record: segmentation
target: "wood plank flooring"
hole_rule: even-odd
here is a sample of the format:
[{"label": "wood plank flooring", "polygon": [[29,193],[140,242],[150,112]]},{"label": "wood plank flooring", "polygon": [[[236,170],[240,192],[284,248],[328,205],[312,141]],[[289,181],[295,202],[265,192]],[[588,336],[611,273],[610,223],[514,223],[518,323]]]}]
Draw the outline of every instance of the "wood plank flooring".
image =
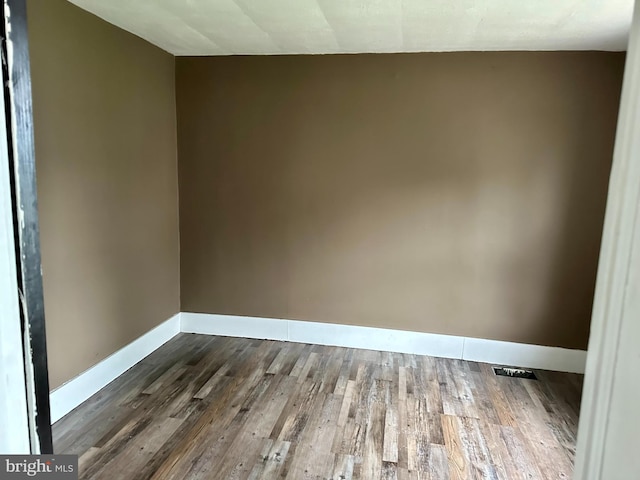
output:
[{"label": "wood plank flooring", "polygon": [[281,342],[180,334],[54,425],[55,452],[80,455],[80,479],[333,479],[461,480],[466,479],[570,479],[572,475],[582,376],[537,370],[539,381],[496,377],[487,364],[412,355]]}]

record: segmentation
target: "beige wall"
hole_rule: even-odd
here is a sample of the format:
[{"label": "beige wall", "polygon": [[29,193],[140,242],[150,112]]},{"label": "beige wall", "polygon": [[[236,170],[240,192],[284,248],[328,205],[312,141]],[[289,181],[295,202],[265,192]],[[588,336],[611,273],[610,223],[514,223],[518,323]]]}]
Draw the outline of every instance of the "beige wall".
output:
[{"label": "beige wall", "polygon": [[624,57],[615,53],[508,53],[504,52],[349,56],[186,58],[176,59],[179,151],[182,311],[248,315],[375,326],[577,348],[586,347]]},{"label": "beige wall", "polygon": [[37,167],[50,381],[56,387],[104,358],[179,311],[179,238],[177,220],[177,186],[174,57],[140,39],[98,19],[63,0],[28,0],[28,9],[33,85]]}]

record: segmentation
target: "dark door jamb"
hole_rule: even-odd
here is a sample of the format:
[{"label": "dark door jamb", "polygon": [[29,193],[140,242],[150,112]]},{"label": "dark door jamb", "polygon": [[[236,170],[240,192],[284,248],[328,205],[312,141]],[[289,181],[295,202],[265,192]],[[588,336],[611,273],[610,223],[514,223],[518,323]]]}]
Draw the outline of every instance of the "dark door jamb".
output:
[{"label": "dark door jamb", "polygon": [[24,343],[25,373],[27,380],[27,401],[29,408],[32,453],[53,454],[49,398],[49,390],[43,292],[41,267],[35,162],[29,49],[27,31],[26,0],[3,0],[3,21],[1,26],[3,79],[7,79],[4,89],[10,176],[12,192],[17,269],[21,311],[21,320]]}]

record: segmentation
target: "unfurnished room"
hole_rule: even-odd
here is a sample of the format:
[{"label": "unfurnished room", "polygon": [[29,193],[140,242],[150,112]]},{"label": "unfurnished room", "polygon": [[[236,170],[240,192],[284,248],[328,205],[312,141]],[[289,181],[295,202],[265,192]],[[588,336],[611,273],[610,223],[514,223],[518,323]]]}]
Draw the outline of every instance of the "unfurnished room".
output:
[{"label": "unfurnished room", "polygon": [[4,124],[0,138],[2,323],[0,327],[0,477],[80,479],[505,480],[524,479],[629,480],[640,477],[637,370],[640,304],[640,38],[632,0],[601,2],[565,0],[505,1],[227,0],[4,0],[3,39]]}]

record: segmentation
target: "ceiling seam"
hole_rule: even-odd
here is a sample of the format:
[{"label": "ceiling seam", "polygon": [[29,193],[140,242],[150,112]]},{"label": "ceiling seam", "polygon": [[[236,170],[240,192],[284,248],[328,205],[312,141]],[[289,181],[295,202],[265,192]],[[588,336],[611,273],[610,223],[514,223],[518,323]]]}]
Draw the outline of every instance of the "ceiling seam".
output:
[{"label": "ceiling seam", "polygon": [[286,51],[280,43],[276,41],[272,34],[261,25],[250,15],[249,11],[243,3],[236,0],[232,0],[236,5],[242,12],[253,24],[267,35],[271,41],[278,49],[280,54]]},{"label": "ceiling seam", "polygon": [[316,0],[316,4],[318,5],[318,8],[322,15],[327,25],[331,31],[337,47],[343,53],[346,49],[344,45],[342,45],[338,37],[337,32],[334,27],[329,20],[326,14],[325,10],[322,5],[322,0]]},{"label": "ceiling seam", "polygon": [[226,51],[213,40],[201,32],[197,29],[193,27],[180,17],[177,16],[173,13],[165,10],[169,16],[171,16],[177,20],[178,22],[183,24],[186,28],[202,38],[208,42],[212,46],[222,52]]},{"label": "ceiling seam", "polygon": [[[227,45],[223,45],[217,40],[202,32],[199,28],[195,26],[190,23],[187,23],[187,20],[181,19],[182,23],[186,26],[191,30],[196,33],[201,37],[205,39],[216,48],[223,52],[229,52],[235,49]],[[235,50],[232,54],[236,54]]]},{"label": "ceiling seam", "polygon": [[400,11],[401,9],[400,16],[400,31],[401,35],[402,47],[403,51],[407,51],[407,45],[405,33],[405,0],[400,0]]}]

